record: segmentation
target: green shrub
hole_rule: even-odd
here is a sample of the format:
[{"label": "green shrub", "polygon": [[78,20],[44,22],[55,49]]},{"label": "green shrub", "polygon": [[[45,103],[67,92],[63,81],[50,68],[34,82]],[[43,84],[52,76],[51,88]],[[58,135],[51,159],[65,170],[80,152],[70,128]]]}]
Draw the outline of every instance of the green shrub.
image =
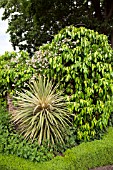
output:
[{"label": "green shrub", "polygon": [[92,30],[87,29],[82,27],[76,28],[72,25],[61,30],[54,38],[51,43],[40,47],[40,49],[44,53],[45,50],[49,51],[46,56],[49,62],[49,68],[43,71],[51,78],[56,82],[59,82],[60,84],[59,88],[64,90],[64,91],[67,96],[68,101],[70,102],[69,106],[69,110],[75,114],[74,121],[74,125],[77,130],[77,139],[81,141],[82,140],[86,141],[91,139],[95,137],[100,131],[105,129],[108,124],[112,109],[111,98],[113,90],[113,71],[112,67],[113,61],[113,52],[108,42],[108,38],[104,35],[100,35]]},{"label": "green shrub", "polygon": [[45,56],[44,58],[45,54],[43,54],[39,51],[34,54],[33,56],[29,56],[29,55],[27,52],[21,51],[17,53],[15,52],[6,52],[4,55],[0,56],[0,95],[5,95],[7,91],[8,92],[13,92],[14,94],[14,90],[21,89],[23,86],[25,89],[26,83],[27,82],[28,82],[31,77],[37,77],[38,74],[42,72],[42,68],[47,68],[48,64],[46,59]]},{"label": "green shrub", "polygon": [[[24,159],[17,157],[14,155],[8,155],[0,154],[0,169],[3,170],[32,170],[41,169],[41,163],[38,167],[36,163],[36,166],[34,163]],[[5,169],[2,169],[3,168]]]},{"label": "green shrub", "polygon": [[106,165],[113,164],[113,128],[109,128],[108,133],[105,135],[104,136],[102,140],[96,140],[92,142],[83,143],[78,146],[66,151],[64,157],[58,156],[52,160],[48,162],[40,163],[35,163],[35,164],[27,160],[22,159],[15,156],[10,155],[6,155],[0,154],[0,167],[7,167],[8,170],[12,168],[12,169],[17,170],[60,170],[88,170],[88,169]]},{"label": "green shrub", "polygon": [[101,140],[96,140],[91,142],[85,143],[83,143],[77,147],[66,151],[65,156],[70,159],[70,163],[72,161],[75,168],[75,169],[80,170],[87,170],[87,169],[101,166],[106,165],[113,164],[113,159],[112,161],[113,153],[113,129],[112,127],[108,129],[108,134],[104,135],[103,139]]},{"label": "green shrub", "polygon": [[15,100],[17,109],[15,114],[12,116],[12,120],[17,124],[18,128],[19,131],[23,134],[25,138],[34,140],[35,139],[37,140],[39,145],[41,145],[43,141],[48,141],[48,144],[53,143],[51,144],[58,143],[64,143],[64,139],[67,133],[67,126],[69,129],[69,123],[71,126],[70,119],[70,115],[66,106],[67,104],[63,95],[63,94],[62,90],[56,93],[58,86],[57,84],[54,88],[51,81],[47,80],[46,80],[45,76],[43,79],[40,75],[39,78],[36,82],[36,80],[31,80],[27,87],[30,90],[27,90],[23,89],[23,92],[17,92],[18,96],[15,97],[16,101]]}]

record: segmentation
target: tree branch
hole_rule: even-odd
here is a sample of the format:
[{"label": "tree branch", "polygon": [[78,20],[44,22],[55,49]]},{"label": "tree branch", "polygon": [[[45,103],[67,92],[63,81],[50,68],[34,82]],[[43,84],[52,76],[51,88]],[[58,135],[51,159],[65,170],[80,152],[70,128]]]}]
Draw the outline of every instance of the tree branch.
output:
[{"label": "tree branch", "polygon": [[112,16],[113,12],[113,0],[105,0],[105,18],[108,19]]},{"label": "tree branch", "polygon": [[100,4],[100,0],[91,0],[93,6],[95,11],[95,17],[100,20],[101,19],[102,19],[101,9]]}]

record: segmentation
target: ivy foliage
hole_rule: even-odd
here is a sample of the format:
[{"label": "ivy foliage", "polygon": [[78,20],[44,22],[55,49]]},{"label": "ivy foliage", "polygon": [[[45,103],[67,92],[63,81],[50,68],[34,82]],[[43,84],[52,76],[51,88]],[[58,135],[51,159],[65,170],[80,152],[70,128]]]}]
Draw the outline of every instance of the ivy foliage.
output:
[{"label": "ivy foliage", "polygon": [[89,140],[95,136],[99,130],[105,129],[108,124],[109,116],[110,118],[112,108],[111,103],[111,98],[113,90],[113,72],[112,65],[113,57],[113,52],[109,44],[108,45],[108,40],[106,36],[93,31],[94,30],[87,29],[83,27],[77,28],[73,26],[68,26],[60,31],[59,34],[56,35],[51,43],[41,47],[40,49],[43,51],[49,50],[47,57],[49,61],[49,68],[43,71],[51,78],[56,82],[60,82],[60,89],[64,90],[69,102],[69,110],[75,114],[74,119],[74,125],[77,129],[78,140]]}]

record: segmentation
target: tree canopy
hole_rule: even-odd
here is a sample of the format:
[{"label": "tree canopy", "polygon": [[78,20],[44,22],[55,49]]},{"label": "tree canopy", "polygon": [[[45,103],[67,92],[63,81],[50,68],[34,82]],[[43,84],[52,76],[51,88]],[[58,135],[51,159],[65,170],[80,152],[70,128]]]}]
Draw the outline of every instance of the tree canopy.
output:
[{"label": "tree canopy", "polygon": [[2,19],[4,19],[2,20],[8,19],[9,26],[7,31],[9,32],[10,36],[10,40],[14,48],[14,49],[18,46],[21,51],[23,49],[28,51],[29,52],[35,51],[37,47],[52,40],[53,36],[58,33],[58,31],[65,27],[65,26],[72,25],[79,27],[81,25],[99,32],[107,35],[113,48],[113,1],[111,0],[5,0],[1,0],[0,4],[0,8],[4,7],[4,11]]}]

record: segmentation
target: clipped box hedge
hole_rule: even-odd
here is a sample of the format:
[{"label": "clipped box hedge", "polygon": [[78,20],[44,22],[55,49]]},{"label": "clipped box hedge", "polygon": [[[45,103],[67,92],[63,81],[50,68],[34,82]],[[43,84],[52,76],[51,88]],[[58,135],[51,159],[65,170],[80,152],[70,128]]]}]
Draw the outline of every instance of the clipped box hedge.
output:
[{"label": "clipped box hedge", "polygon": [[54,159],[48,162],[42,163],[34,163],[24,159],[10,155],[6,155],[0,154],[0,169],[3,170],[47,170],[87,170],[90,168],[111,164],[113,164],[113,129],[111,126],[108,130],[108,133],[105,135],[104,136],[102,140],[96,140],[91,142],[83,143],[78,146],[68,150],[65,152],[65,156],[64,157],[60,156],[55,157]]}]

